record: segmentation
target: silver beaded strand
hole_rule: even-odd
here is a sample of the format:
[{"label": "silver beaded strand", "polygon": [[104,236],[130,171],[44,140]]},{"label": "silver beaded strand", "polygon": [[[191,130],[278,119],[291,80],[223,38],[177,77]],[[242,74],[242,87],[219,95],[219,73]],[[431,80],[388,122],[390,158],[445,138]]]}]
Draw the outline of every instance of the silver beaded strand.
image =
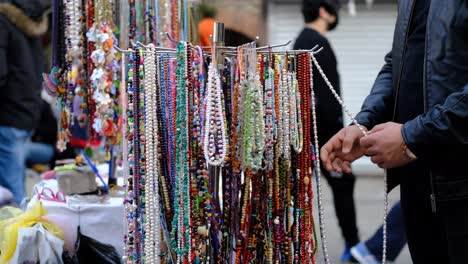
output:
[{"label": "silver beaded strand", "polygon": [[311,99],[311,103],[313,123],[314,142],[315,154],[316,155],[315,160],[315,165],[317,176],[317,186],[318,194],[317,201],[318,199],[319,219],[319,227],[322,244],[323,254],[325,263],[328,264],[330,263],[329,254],[328,252],[327,241],[325,223],[323,208],[322,197],[321,174],[320,161],[319,147],[317,129],[316,107],[315,100],[315,96],[313,82],[313,65],[311,61],[309,64],[310,69],[310,73],[309,77],[310,79]]},{"label": "silver beaded strand", "polygon": [[[363,126],[358,123],[354,116],[349,110],[335,90],[323,71],[315,57],[311,53],[311,56],[313,63],[317,68],[320,74],[326,83],[332,93],[336,99],[342,107],[347,115],[352,121],[360,130],[364,136],[367,136],[367,133]],[[388,207],[388,203],[387,170],[384,170],[384,203],[383,226],[383,239],[382,260],[382,264],[386,264],[387,242],[387,223]],[[322,214],[323,210],[321,207],[321,187],[318,180],[319,195],[318,193],[319,205],[319,214]],[[319,153],[318,144],[316,144],[316,148],[317,156],[316,163],[319,159]],[[326,253],[325,250],[326,247],[325,242],[322,242],[324,247],[324,253]],[[320,228],[322,231],[322,220],[320,223],[321,227]],[[315,117],[314,115],[314,129],[315,127]],[[320,168],[319,165],[317,168],[319,173]],[[312,67],[312,61],[311,63],[311,69]],[[324,239],[322,236],[322,241]],[[320,177],[320,173],[318,176]]]}]

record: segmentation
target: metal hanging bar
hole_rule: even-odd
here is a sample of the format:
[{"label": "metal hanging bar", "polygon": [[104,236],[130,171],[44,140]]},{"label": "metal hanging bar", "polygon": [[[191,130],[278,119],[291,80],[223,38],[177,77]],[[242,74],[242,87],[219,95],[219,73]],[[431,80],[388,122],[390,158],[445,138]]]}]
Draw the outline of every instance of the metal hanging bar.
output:
[{"label": "metal hanging bar", "polygon": [[[176,51],[176,49],[164,47],[159,46],[155,46],[156,51],[157,50],[166,51]],[[137,46],[144,48],[145,49],[149,48],[148,47],[148,45],[146,45],[138,41],[136,42]]]},{"label": "metal hanging bar", "polygon": [[282,44],[273,45],[260,47],[256,48],[257,51],[268,49],[272,49],[277,48],[284,47],[288,45],[293,41],[291,40],[287,41],[286,43]]}]

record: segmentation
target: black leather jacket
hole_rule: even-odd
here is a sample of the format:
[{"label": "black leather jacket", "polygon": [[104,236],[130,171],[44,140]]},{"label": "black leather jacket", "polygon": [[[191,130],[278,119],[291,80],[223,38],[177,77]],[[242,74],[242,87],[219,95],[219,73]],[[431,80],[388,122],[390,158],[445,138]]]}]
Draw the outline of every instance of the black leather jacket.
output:
[{"label": "black leather jacket", "polygon": [[[402,133],[405,141],[409,148],[429,169],[429,175],[432,186],[433,196],[439,201],[446,201],[464,199],[468,199],[468,47],[468,0],[432,0],[427,21],[423,89],[425,113],[408,122],[403,125]],[[403,53],[415,0],[400,0],[392,50],[385,58],[385,63],[376,80],[370,95],[366,98],[361,111],[357,117],[358,122],[370,129],[377,124],[393,120],[395,116],[396,102],[401,74]],[[398,184],[398,177],[389,176],[390,188]]]}]

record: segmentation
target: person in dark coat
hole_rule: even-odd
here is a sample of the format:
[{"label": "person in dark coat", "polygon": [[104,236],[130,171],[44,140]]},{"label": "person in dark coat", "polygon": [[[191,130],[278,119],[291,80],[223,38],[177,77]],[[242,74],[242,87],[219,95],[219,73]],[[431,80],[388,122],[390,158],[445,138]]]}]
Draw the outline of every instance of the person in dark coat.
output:
[{"label": "person in dark coat", "polygon": [[[333,50],[325,35],[329,31],[334,29],[338,23],[338,15],[339,5],[338,1],[328,0],[303,0],[302,11],[306,25],[296,40],[294,46],[294,50],[303,49],[310,49],[317,45],[324,48],[316,57],[323,70],[331,83],[339,94],[341,93],[339,75],[337,68],[337,61]],[[336,215],[345,241],[345,249],[341,259],[342,262],[354,262],[350,252],[351,247],[359,243],[358,231],[353,193],[354,193],[355,178],[352,173],[343,173],[329,172],[325,170],[323,173],[332,190]],[[320,146],[327,141],[344,126],[341,107],[330,91],[323,79],[317,74],[313,84],[316,92],[317,108],[318,138]],[[314,72],[318,73],[317,69],[314,65]]]},{"label": "person in dark coat", "polygon": [[13,193],[15,202],[19,204],[24,196],[24,182],[26,145],[40,117],[41,102],[40,93],[42,80],[41,75],[43,71],[44,61],[42,56],[41,41],[39,37],[47,31],[48,22],[45,13],[50,6],[50,1],[40,0],[0,0],[0,114],[0,185],[8,189]]},{"label": "person in dark coat", "polygon": [[375,164],[388,170],[388,186],[390,190],[400,183],[401,203],[410,253],[415,264],[427,264],[436,263],[453,264],[468,263],[468,171],[466,167],[468,159],[468,2],[464,0],[400,0],[392,50],[385,56],[385,63],[376,80],[370,94],[365,100],[361,111],[355,119],[369,131],[367,136],[363,136],[358,127],[354,125],[344,128],[331,139],[321,150],[323,163],[329,171],[349,171],[350,163],[363,155],[368,155]]}]

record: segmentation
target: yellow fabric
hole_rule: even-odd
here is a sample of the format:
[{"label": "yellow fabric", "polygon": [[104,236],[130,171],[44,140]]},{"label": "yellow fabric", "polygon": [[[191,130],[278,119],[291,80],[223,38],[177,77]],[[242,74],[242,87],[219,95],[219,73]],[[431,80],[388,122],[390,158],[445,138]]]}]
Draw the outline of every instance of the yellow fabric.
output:
[{"label": "yellow fabric", "polygon": [[47,213],[45,209],[38,200],[28,211],[24,212],[16,208],[8,207],[0,209],[0,215],[11,215],[13,217],[0,221],[0,263],[7,263],[12,257],[16,249],[19,228],[31,227],[40,222],[48,232],[63,240],[64,236],[63,232],[59,227],[43,218]]}]

